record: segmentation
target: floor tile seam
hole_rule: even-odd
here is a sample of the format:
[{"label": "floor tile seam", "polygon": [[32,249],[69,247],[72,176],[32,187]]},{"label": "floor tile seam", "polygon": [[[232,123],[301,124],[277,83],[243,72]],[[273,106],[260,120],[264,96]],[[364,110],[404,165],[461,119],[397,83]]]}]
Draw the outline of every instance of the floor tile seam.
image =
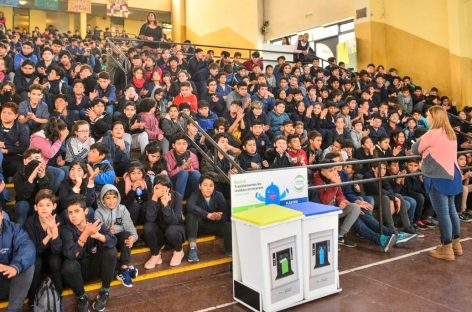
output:
[{"label": "floor tile seam", "polygon": [[365,278],[379,283],[384,285],[385,286],[390,287],[401,292],[406,293],[408,294],[424,300],[432,304],[437,305],[448,310],[449,311],[457,312],[461,312],[461,310],[458,310],[449,306],[447,306],[443,304],[432,300],[426,297],[421,296],[416,294],[402,289],[392,284],[389,284],[383,281],[357,273],[355,273]]}]

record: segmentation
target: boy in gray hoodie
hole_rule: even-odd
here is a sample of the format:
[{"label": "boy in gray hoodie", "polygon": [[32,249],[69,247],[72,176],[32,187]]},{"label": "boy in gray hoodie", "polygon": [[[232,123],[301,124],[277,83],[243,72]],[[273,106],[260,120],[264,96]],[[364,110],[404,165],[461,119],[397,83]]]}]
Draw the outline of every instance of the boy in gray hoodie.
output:
[{"label": "boy in gray hoodie", "polygon": [[120,204],[121,198],[117,188],[113,185],[105,184],[100,192],[100,196],[97,202],[98,208],[95,213],[95,218],[101,220],[103,223],[117,239],[117,248],[121,253],[119,261],[120,267],[120,271],[115,278],[121,280],[123,285],[127,287],[133,287],[133,281],[131,280],[138,276],[138,270],[129,264],[131,260],[131,248],[138,238],[137,231],[133,223],[128,210],[125,206]]}]

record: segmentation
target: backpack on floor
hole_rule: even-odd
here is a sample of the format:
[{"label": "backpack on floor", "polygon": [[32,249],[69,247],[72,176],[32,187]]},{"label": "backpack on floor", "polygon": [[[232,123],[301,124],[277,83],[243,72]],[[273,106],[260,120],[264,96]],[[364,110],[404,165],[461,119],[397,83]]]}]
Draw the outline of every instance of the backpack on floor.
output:
[{"label": "backpack on floor", "polygon": [[35,296],[34,303],[34,311],[43,312],[61,312],[61,303],[60,296],[55,287],[51,279],[48,277],[44,280],[43,280]]}]

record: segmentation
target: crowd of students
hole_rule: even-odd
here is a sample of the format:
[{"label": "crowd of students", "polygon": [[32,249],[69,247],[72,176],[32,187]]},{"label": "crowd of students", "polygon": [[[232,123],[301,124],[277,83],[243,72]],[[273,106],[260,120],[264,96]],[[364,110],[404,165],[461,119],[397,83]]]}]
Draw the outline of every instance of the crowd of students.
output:
[{"label": "crowd of students", "polygon": [[[161,250],[165,244],[173,250],[170,266],[179,266],[185,256],[182,244],[189,240],[188,262],[200,261],[196,240],[199,234],[214,234],[224,238],[224,252],[231,256],[230,183],[219,172],[229,175],[239,173],[226,154],[247,171],[308,165],[349,160],[408,155],[414,142],[431,127],[424,115],[429,107],[440,105],[451,114],[451,122],[463,133],[470,132],[467,124],[458,121],[472,119],[472,109],[466,107],[461,111],[435,88],[425,92],[407,76],[400,77],[396,70],[370,64],[358,73],[352,73],[333,57],[324,69],[316,56],[310,64],[278,57],[276,66],[266,65],[258,52],[253,52],[250,59],[243,61],[238,51],[232,56],[226,50],[218,57],[199,48],[174,45],[138,48],[117,42],[125,54],[113,49],[106,58],[107,43],[102,40],[35,31],[30,35],[7,31],[0,43],[0,163],[1,211],[0,298],[9,300],[9,311],[20,311],[25,297],[33,301],[44,272],[50,276],[57,291],[70,287],[78,299],[77,311],[88,311],[89,302],[84,286],[87,281],[99,279],[103,285],[92,305],[95,310],[103,312],[108,300],[111,281],[116,278],[129,288],[139,273],[131,262],[131,248],[140,238],[135,227],[143,224],[143,237],[152,254],[143,269],[152,269],[163,262]],[[351,186],[326,188],[310,193],[310,200],[342,208],[339,241],[342,246],[355,247],[356,243],[346,237],[352,227],[358,236],[370,240],[384,251],[417,237],[423,237],[422,231],[436,226],[433,210],[420,176],[382,181],[383,196],[378,198],[378,183],[356,184]],[[421,171],[420,160],[407,160],[363,166],[351,165],[329,167],[310,173],[310,184],[323,185],[358,179]],[[470,173],[464,174],[464,192],[457,198],[461,221],[470,222],[472,217],[467,208]],[[210,135],[223,152],[214,153],[214,147],[184,115],[191,117]],[[5,203],[11,199],[4,184],[14,182],[16,204],[11,211]],[[385,228],[382,233],[373,210],[381,206]],[[458,149],[470,149],[472,144],[462,133],[458,140]],[[465,168],[472,162],[472,155],[459,155],[458,163]],[[133,68],[127,74],[118,66],[126,56]],[[209,157],[203,157],[199,150],[206,152]]]}]

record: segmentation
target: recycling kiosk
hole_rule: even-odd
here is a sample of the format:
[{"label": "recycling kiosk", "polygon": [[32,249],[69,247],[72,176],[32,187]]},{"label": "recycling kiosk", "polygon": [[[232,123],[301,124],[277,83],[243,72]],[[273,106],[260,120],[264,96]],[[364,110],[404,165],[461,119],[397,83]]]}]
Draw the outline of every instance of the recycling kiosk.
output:
[{"label": "recycling kiosk", "polygon": [[233,258],[237,266],[234,270],[239,271],[239,280],[235,281],[235,292],[234,296],[236,300],[255,311],[276,311],[288,308],[303,300],[302,269],[302,257],[301,220],[303,216],[301,212],[272,204],[266,206],[233,214],[232,221],[236,231],[232,241],[236,243],[233,253]]},{"label": "recycling kiosk", "polygon": [[340,208],[320,204],[312,202],[304,202],[290,205],[286,207],[302,212],[305,216],[302,220],[302,239],[303,261],[303,275],[304,299],[307,301],[316,299],[342,291],[339,285],[338,256],[338,216],[341,212]]}]

